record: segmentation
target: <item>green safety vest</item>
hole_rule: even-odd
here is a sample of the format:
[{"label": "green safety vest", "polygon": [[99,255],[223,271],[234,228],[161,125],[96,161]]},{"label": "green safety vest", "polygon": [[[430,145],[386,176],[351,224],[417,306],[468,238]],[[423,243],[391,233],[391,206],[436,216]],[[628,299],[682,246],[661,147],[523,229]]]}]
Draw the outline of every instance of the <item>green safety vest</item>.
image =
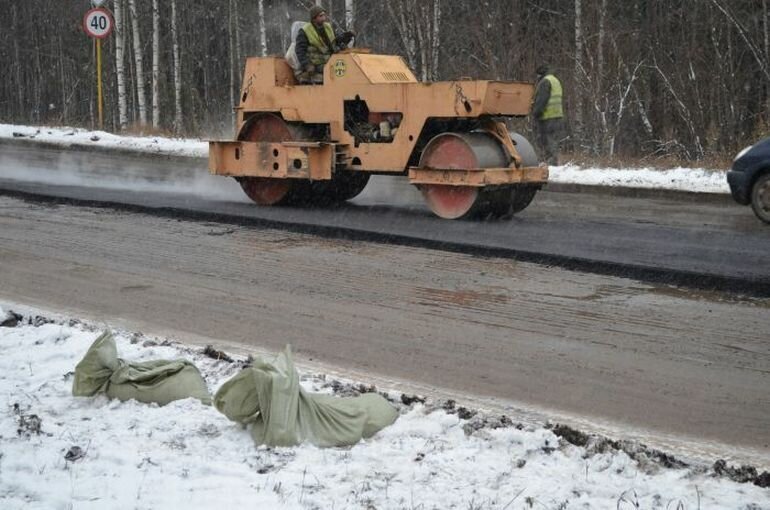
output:
[{"label": "green safety vest", "polygon": [[[310,63],[316,66],[324,66],[331,56],[333,52],[333,48],[327,47],[325,43],[312,23],[307,23],[302,27],[309,41],[308,56]],[[335,39],[334,31],[330,23],[324,23],[323,28],[332,46]]]},{"label": "green safety vest", "polygon": [[561,83],[554,75],[549,74],[544,77],[543,80],[547,80],[551,86],[551,93],[545,109],[540,118],[544,120],[563,118],[563,104],[562,100],[563,90]]}]

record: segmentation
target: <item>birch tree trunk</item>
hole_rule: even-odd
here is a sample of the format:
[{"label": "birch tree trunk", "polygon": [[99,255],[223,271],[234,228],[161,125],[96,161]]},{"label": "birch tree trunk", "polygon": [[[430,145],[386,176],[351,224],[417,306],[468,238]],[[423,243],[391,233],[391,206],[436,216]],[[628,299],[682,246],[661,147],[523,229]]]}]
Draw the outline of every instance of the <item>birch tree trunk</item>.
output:
[{"label": "birch tree trunk", "polygon": [[229,73],[230,107],[232,108],[235,104],[236,91],[235,90],[235,72],[236,60],[234,24],[235,24],[235,5],[234,7],[235,0],[229,0],[228,7],[228,31],[229,35],[228,40],[229,52]]},{"label": "birch tree trunk", "polygon": [[354,0],[345,0],[345,16],[346,28],[349,32],[354,29],[355,15],[355,7]]},{"label": "birch tree trunk", "polygon": [[123,16],[123,0],[115,0],[114,5],[115,38],[116,66],[116,74],[118,91],[119,130],[126,130],[128,124],[126,88],[125,77],[124,47],[125,41],[124,37]]},{"label": "birch tree trunk", "polygon": [[62,107],[62,124],[67,125],[68,102],[66,94],[67,86],[66,87],[67,82],[65,78],[65,68],[63,52],[63,48],[64,46],[62,41],[61,34],[59,34],[59,41],[58,45],[59,53],[60,87]]},{"label": "birch tree trunk", "polygon": [[175,114],[174,129],[177,134],[181,133],[183,120],[182,116],[181,83],[181,66],[179,46],[179,41],[177,23],[176,0],[171,0],[171,6],[172,12],[171,21],[172,43],[174,66]]},{"label": "birch tree trunk", "polygon": [[418,18],[414,24],[415,31],[417,35],[417,39],[420,57],[421,66],[420,75],[420,80],[424,82],[429,80],[428,72],[430,72],[429,68],[428,47],[428,38],[429,34],[424,34],[423,25],[428,23],[420,23],[421,20],[427,20],[429,14],[424,12],[424,11],[421,7],[417,12],[419,13],[417,17]]},{"label": "birch tree trunk", "polygon": [[153,0],[152,6],[153,10],[153,47],[152,52],[153,56],[152,73],[152,124],[154,129],[158,129],[160,125],[160,98],[159,85],[160,63],[160,44],[159,40],[160,36],[159,22],[160,18],[158,0]]},{"label": "birch tree trunk", "polygon": [[267,56],[267,36],[265,14],[264,4],[264,0],[258,0],[258,13],[259,21],[258,19],[259,33],[259,40],[260,56],[264,57]]},{"label": "birch tree trunk", "polygon": [[[34,87],[34,104],[33,117],[36,123],[41,123],[44,107],[42,103],[42,78],[43,74],[41,62],[41,52],[37,50],[34,54],[34,67],[35,65],[34,75],[36,78],[33,85]],[[33,40],[33,48],[41,48],[40,39],[41,35],[37,32],[35,32]]]},{"label": "birch tree trunk", "polygon": [[574,31],[575,39],[575,51],[574,88],[573,92],[575,99],[574,115],[575,123],[573,129],[576,145],[582,143],[583,135],[583,96],[582,91],[583,73],[583,39],[582,16],[582,0],[575,0],[575,27]]},{"label": "birch tree trunk", "polygon": [[142,127],[147,126],[147,112],[146,95],[143,68],[143,60],[142,49],[139,26],[139,21],[136,6],[136,0],[128,0],[132,29],[134,54],[135,66],[137,95],[139,112],[139,122]]},{"label": "birch tree trunk", "polygon": [[[595,89],[594,96],[597,103],[600,117],[600,132],[596,138],[597,142],[595,148],[599,154],[603,154],[607,144],[609,135],[608,116],[610,108],[608,95],[605,95],[604,87],[605,61],[604,51],[606,35],[605,25],[606,19],[607,0],[601,0],[599,16],[599,21],[596,64],[595,72]],[[610,156],[614,149],[610,149]]]},{"label": "birch tree trunk", "polygon": [[[25,108],[25,100],[24,87],[22,77],[22,63],[20,56],[19,37],[13,37],[14,45],[14,49],[16,76],[18,107],[18,115],[22,115]],[[12,12],[13,26],[16,27],[19,23],[18,18],[17,3],[12,3]]]},{"label": "birch tree trunk", "polygon": [[[238,0],[235,0],[234,5],[234,24],[233,28],[234,32],[235,50],[236,72],[236,77],[240,77],[242,59],[241,54],[240,20],[238,5]],[[239,90],[236,90],[236,97],[239,93]]]},{"label": "birch tree trunk", "polygon": [[[768,18],[768,0],[763,0],[763,28],[765,61],[770,63],[770,30],[768,26],[769,19]],[[766,80],[765,85],[765,115],[766,127],[770,128],[770,85]]]},{"label": "birch tree trunk", "polygon": [[438,80],[440,36],[441,18],[441,5],[440,0],[434,0],[433,8],[433,29],[431,55],[431,79],[434,81]]}]

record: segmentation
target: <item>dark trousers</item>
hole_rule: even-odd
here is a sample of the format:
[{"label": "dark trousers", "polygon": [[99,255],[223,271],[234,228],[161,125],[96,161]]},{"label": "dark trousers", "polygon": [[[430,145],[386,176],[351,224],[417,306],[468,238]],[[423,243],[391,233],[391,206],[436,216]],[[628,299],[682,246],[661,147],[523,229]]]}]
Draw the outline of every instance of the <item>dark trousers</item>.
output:
[{"label": "dark trousers", "polygon": [[557,118],[558,119],[540,120],[536,122],[538,142],[540,153],[540,160],[545,162],[549,165],[559,165],[559,144],[562,134],[563,119]]}]

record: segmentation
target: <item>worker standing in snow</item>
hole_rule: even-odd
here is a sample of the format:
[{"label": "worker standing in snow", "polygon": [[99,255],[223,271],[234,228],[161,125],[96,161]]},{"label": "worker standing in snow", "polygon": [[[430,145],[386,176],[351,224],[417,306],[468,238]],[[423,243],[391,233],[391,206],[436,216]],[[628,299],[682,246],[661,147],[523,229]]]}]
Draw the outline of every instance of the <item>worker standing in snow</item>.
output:
[{"label": "worker standing in snow", "polygon": [[559,144],[563,123],[563,103],[562,99],[563,91],[562,84],[552,73],[548,65],[542,65],[537,68],[537,87],[532,112],[536,124],[539,147],[546,163],[550,165],[558,165],[559,159]]},{"label": "worker standing in snow", "polygon": [[345,48],[352,40],[354,36],[354,32],[335,32],[329,21],[325,9],[316,5],[310,9],[310,22],[305,24],[303,28],[298,32],[295,44],[296,55],[300,67],[296,77],[301,84],[318,84],[323,83],[323,68],[330,58],[332,54]]}]

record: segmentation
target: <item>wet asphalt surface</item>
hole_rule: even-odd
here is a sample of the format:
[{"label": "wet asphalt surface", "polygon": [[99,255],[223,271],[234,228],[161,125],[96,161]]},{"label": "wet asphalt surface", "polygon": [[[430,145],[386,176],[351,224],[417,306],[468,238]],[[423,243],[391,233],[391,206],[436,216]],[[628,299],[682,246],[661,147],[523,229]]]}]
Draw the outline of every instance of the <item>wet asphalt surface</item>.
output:
[{"label": "wet asphalt surface", "polygon": [[508,222],[448,221],[434,217],[424,206],[418,193],[401,177],[374,177],[363,194],[351,203],[331,208],[259,208],[248,202],[231,179],[207,175],[205,160],[192,158],[152,157],[88,150],[71,150],[20,143],[0,144],[0,193],[34,199],[141,211],[173,217],[210,220],[241,225],[264,226],[325,236],[424,247],[478,255],[504,257],[593,273],[627,277],[644,281],[770,297],[770,229],[755,219],[748,208],[736,205],[729,197],[701,194],[605,191],[577,187],[568,192],[542,190],[531,206]]}]

